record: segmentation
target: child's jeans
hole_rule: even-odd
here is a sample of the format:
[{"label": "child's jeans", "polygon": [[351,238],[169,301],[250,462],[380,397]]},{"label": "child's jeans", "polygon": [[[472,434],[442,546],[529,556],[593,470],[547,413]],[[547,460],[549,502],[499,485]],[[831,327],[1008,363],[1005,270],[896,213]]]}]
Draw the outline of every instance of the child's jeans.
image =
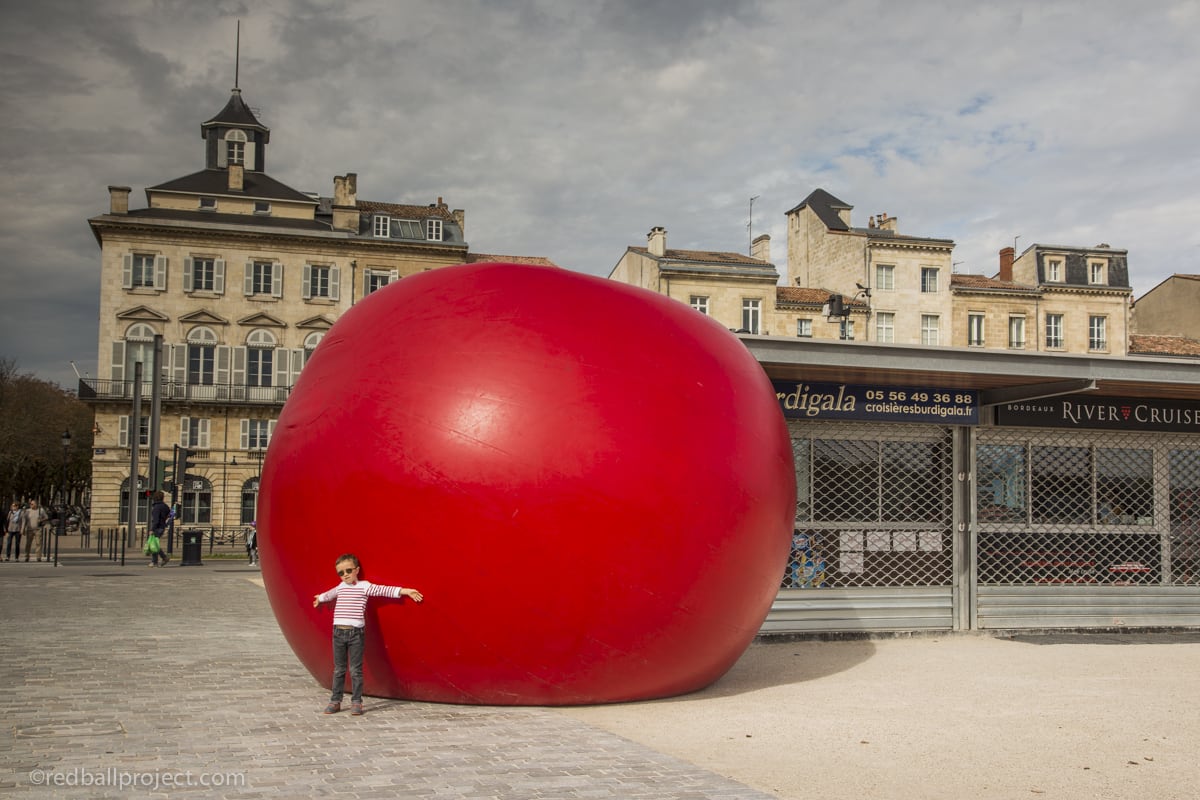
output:
[{"label": "child's jeans", "polygon": [[339,703],[343,700],[346,671],[348,666],[351,676],[352,694],[351,703],[362,703],[363,676],[364,628],[334,625],[332,638],[334,669],[330,702]]}]

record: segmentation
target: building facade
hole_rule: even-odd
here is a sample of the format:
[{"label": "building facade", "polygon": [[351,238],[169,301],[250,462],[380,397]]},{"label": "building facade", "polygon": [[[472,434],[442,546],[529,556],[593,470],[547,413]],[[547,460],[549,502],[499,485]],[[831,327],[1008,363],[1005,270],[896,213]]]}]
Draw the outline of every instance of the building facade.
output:
[{"label": "building facade", "polygon": [[[130,208],[130,187],[110,186],[110,209],[88,221],[101,249],[98,379],[83,382],[79,393],[95,410],[95,449],[93,458],[92,523],[99,528],[128,522],[130,485],[140,493],[163,483],[154,456],[172,463],[177,445],[193,452],[191,467],[176,479],[183,524],[221,529],[242,526],[254,520],[261,463],[277,417],[304,364],[336,319],[364,296],[420,271],[483,260],[513,260],[550,265],[547,259],[471,254],[465,236],[465,214],[439,200],[424,206],[358,200],[355,173],[334,177],[332,197],[300,193],[264,172],[270,135],[234,89],[226,107],[200,127],[205,150],[203,170],[146,189],[146,208]],[[156,346],[161,390],[159,416],[150,413]],[[144,409],[134,430],[132,398],[140,393]],[[137,442],[139,474],[131,480],[132,448]],[[135,371],[140,363],[142,383],[135,387]],[[144,523],[146,504],[136,511]]]},{"label": "building facade", "polygon": [[1200,274],[1172,274],[1134,302],[1131,322],[1133,334],[1161,336],[1180,336],[1193,340],[1200,340],[1200,316],[1196,313],[1200,306]]},{"label": "building facade", "polygon": [[610,279],[644,288],[676,299],[713,318],[732,330],[756,334],[769,334],[776,315],[776,289],[780,275],[769,259],[769,236],[757,237],[752,256],[729,252],[668,249],[666,245],[667,230],[654,226],[647,236],[647,247],[628,247],[609,275]]},{"label": "building facade", "polygon": [[1011,263],[1011,274],[1007,274],[1002,254],[1000,278],[1037,288],[1040,295],[1028,339],[1037,351],[1126,356],[1129,331],[1131,291],[1126,251],[1101,244],[1093,248],[1033,244]]},{"label": "building facade", "polygon": [[951,290],[952,259],[954,244],[952,240],[900,234],[896,217],[884,213],[871,217],[866,227],[852,226],[851,206],[819,188],[787,212],[788,251],[787,286],[828,289],[850,300],[866,299],[870,307],[864,331],[856,331],[855,339],[885,343],[943,346],[950,344],[953,297]]}]

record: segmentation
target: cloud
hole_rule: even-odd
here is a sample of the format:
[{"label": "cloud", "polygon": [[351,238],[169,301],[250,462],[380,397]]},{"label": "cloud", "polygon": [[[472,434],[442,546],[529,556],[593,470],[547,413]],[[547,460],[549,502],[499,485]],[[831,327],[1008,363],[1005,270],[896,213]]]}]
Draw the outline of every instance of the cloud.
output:
[{"label": "cloud", "polygon": [[847,0],[843,3],[614,1],[574,4],[545,0],[423,2],[279,0],[197,3],[167,0],[79,3],[55,1],[7,6],[1,33],[0,164],[9,180],[0,201],[0,247],[19,311],[0,316],[0,340],[26,370],[71,385],[67,361],[95,362],[99,252],[85,219],[107,210],[107,184],[131,185],[137,205],[145,188],[202,168],[200,124],[222,108],[235,79],[235,30],[242,22],[238,78],[245,98],[272,130],[267,172],[297,189],[331,194],[333,175],[357,171],[362,198],[427,204],[440,196],[467,213],[467,240],[478,251],[547,256],[579,271],[606,275],[628,245],[642,245],[651,226],[667,226],[671,247],[746,251],[751,198],[755,196],[753,233],[771,233],[774,257],[783,272],[786,247],[783,213],[819,186],[854,205],[857,223],[882,210],[899,217],[902,232],[954,239],[960,269],[991,274],[1005,244],[1043,242],[1128,248],[1135,291],[1146,291],[1172,272],[1200,272],[1200,247],[1189,223],[1198,216],[1195,96],[1200,96],[1200,12],[1193,2],[1156,2],[1131,11],[1125,2],[893,3]]}]

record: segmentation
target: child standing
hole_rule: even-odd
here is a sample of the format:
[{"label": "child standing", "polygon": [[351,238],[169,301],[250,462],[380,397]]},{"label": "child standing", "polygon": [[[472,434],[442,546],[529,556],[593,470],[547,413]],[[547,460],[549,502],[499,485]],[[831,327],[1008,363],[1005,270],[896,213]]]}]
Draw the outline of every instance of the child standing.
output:
[{"label": "child standing", "polygon": [[369,597],[383,596],[401,599],[406,596],[420,604],[424,596],[415,589],[375,584],[358,579],[360,564],[358,558],[352,554],[344,554],[337,559],[335,567],[342,582],[330,590],[314,596],[313,606],[318,607],[323,603],[335,601],[332,638],[334,667],[331,697],[323,713],[332,714],[341,711],[346,671],[349,666],[352,686],[351,715],[362,715],[363,666],[365,609]]}]

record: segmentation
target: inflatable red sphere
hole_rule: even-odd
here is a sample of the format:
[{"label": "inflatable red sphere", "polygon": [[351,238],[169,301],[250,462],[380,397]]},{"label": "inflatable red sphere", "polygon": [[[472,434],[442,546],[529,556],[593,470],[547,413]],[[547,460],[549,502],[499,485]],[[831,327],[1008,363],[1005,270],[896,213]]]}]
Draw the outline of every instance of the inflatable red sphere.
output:
[{"label": "inflatable red sphere", "polygon": [[366,297],[336,322],[308,362],[280,416],[264,464],[258,517],[263,576],[274,613],[289,644],[313,675],[328,688],[332,670],[330,611],[312,608],[312,596],[336,585],[335,558],[348,551],[361,558],[363,579],[420,589],[425,603],[375,598],[368,604],[365,685],[369,695],[458,703],[559,705],[623,701],[676,695],[705,687],[730,668],[757,633],[774,597],[788,555],[796,485],[789,437],[771,385],[756,360],[730,331],[682,303],[642,289],[557,268],[507,264],[477,264],[437,269],[404,279]]}]

